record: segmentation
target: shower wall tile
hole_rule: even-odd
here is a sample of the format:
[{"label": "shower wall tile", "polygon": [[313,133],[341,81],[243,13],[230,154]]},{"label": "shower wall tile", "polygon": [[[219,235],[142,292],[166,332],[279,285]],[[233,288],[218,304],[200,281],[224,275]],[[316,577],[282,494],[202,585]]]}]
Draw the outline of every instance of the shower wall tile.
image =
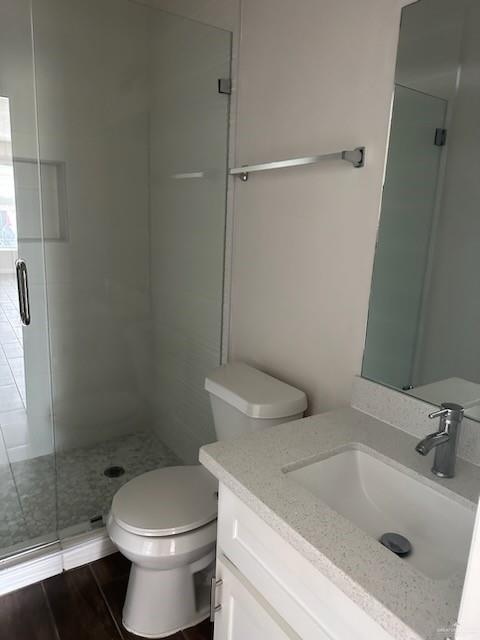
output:
[{"label": "shower wall tile", "polygon": [[[163,441],[188,463],[197,463],[199,446],[216,439],[208,396],[204,389],[204,377],[220,363],[221,353],[225,228],[228,98],[217,91],[217,79],[230,75],[230,33],[165,14],[157,14],[152,24],[152,73],[153,85],[151,131],[151,239],[150,243],[154,358],[154,424]],[[204,177],[193,179],[175,179],[174,175],[200,171]],[[184,88],[188,86],[188,100]]]},{"label": "shower wall tile", "polygon": [[[42,242],[23,243],[28,266],[34,323],[25,332],[4,314],[17,312],[7,299],[0,321],[0,339],[5,342],[0,364],[0,389],[9,372],[1,370],[8,358],[16,358],[8,411],[20,410],[26,392],[29,422],[16,430],[7,426],[5,431],[12,460],[19,461],[52,453],[54,443],[64,453],[156,425],[167,443],[174,442],[184,458],[196,462],[199,445],[214,439],[213,421],[202,380],[220,361],[225,205],[225,179],[228,98],[217,93],[217,79],[230,73],[230,36],[227,32],[124,0],[88,0],[72,3],[61,0],[45,0],[33,3],[40,154],[42,160],[58,163],[63,167],[66,201],[61,238],[44,243],[48,299],[45,290]],[[17,154],[32,159],[37,156],[33,97],[18,80],[23,74],[24,43],[16,47],[8,38],[0,41],[0,53],[9,53],[5,83],[15,107],[15,138]],[[237,0],[231,0],[218,12],[218,2],[204,4],[211,15],[225,13],[232,20],[238,9]],[[172,180],[173,173],[202,169],[206,178],[190,181]],[[198,2],[185,4],[192,17],[200,19]],[[22,338],[25,342],[26,373],[21,373]],[[40,212],[39,202],[32,202],[32,210]],[[31,227],[40,229],[38,218]]]},{"label": "shower wall tile", "polygon": [[189,426],[183,421],[176,418],[172,413],[165,409],[164,403],[160,400],[154,405],[155,425],[155,430],[158,435],[184,464],[198,464],[198,452],[201,446],[206,443],[215,439],[207,440],[199,438],[197,433],[190,431]]},{"label": "shower wall tile", "polygon": [[[90,445],[143,427],[149,415],[147,386],[151,362],[148,241],[149,163],[149,52],[148,47],[149,9],[131,2],[112,0],[66,3],[61,0],[45,0],[34,4],[34,15],[40,146],[42,159],[60,162],[65,169],[66,212],[65,232],[60,241],[46,243],[46,260],[56,441],[62,450]],[[27,393],[33,390],[29,377],[27,372]]]}]

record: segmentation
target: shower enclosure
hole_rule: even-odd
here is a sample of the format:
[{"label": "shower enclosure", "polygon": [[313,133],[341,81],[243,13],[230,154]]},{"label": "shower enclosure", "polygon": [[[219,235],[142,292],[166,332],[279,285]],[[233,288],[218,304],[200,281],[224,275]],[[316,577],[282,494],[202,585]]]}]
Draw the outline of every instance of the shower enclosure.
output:
[{"label": "shower enclosure", "polygon": [[[231,33],[155,9],[154,3],[126,0],[2,0],[0,11],[0,557],[98,527],[118,487],[137,474],[160,466],[196,462],[199,446],[216,438],[203,382],[206,374],[221,360],[229,96],[218,89],[218,80],[230,77]],[[20,320],[15,269],[15,259],[23,259],[28,275],[30,325]]]}]

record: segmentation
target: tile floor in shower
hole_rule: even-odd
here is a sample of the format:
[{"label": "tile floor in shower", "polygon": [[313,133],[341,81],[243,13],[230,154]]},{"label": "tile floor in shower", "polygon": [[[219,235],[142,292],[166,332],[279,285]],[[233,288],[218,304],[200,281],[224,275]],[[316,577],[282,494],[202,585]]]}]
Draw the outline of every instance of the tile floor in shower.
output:
[{"label": "tile floor in shower", "polygon": [[[155,434],[146,432],[128,435],[106,441],[90,447],[81,448],[13,463],[0,468],[0,556],[8,553],[13,545],[22,545],[58,531],[63,538],[90,529],[102,522],[91,524],[91,520],[107,514],[114,494],[127,481],[144,472],[166,466],[182,463],[160,440]],[[110,466],[121,466],[125,472],[119,477],[107,477],[103,472]]]},{"label": "tile floor in shower", "polygon": [[[5,459],[0,465],[0,557],[33,543],[42,542],[46,536],[55,539],[57,531],[63,538],[92,527],[91,520],[107,513],[113,496],[120,486],[137,475],[159,467],[180,464],[180,460],[152,432],[137,432],[91,446],[25,460]],[[0,447],[10,455],[12,451],[10,444],[15,441],[15,430],[27,422],[21,321],[19,317],[15,276],[1,274],[0,279],[0,437]],[[109,478],[104,475],[105,468],[120,465],[126,472],[119,477]]]}]

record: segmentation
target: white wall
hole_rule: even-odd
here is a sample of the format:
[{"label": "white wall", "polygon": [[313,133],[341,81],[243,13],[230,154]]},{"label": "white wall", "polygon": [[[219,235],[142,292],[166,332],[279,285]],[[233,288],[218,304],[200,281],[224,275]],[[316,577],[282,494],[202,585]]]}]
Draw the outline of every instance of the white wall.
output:
[{"label": "white wall", "polygon": [[480,218],[478,214],[480,191],[478,178],[480,138],[478,123],[478,114],[480,110],[480,40],[477,35],[480,28],[480,6],[473,2],[466,21],[460,83],[448,140],[448,155],[443,198],[436,243],[423,356],[422,381],[429,382],[455,376],[478,382],[480,378],[480,350],[478,336],[478,329],[480,321],[480,297],[478,293],[478,274],[480,267]]},{"label": "white wall", "polygon": [[363,145],[367,147],[367,167],[358,171],[340,162],[250,176],[248,183],[235,185],[235,194],[230,357],[243,359],[307,391],[312,413],[349,403],[353,374],[360,373],[386,149],[401,4],[393,0],[243,0],[238,88],[236,164],[273,160],[332,151]]}]

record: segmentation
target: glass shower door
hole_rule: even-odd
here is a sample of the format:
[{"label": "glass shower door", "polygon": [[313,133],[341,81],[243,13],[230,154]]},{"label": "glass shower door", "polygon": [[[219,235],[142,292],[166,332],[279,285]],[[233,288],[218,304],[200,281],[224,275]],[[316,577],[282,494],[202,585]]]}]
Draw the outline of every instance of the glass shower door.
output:
[{"label": "glass shower door", "polygon": [[[51,399],[50,368],[44,259],[44,234],[41,206],[41,191],[49,188],[44,181],[44,170],[38,156],[30,3],[26,0],[3,0],[0,7],[0,433],[0,557],[57,540],[55,464]],[[15,263],[19,259],[23,260],[28,281],[29,308],[25,308],[23,325],[20,315]],[[28,310],[31,322],[26,327]]]},{"label": "glass shower door", "polygon": [[[219,91],[218,81],[230,75],[231,33],[129,0],[1,0],[0,13],[0,556],[99,527],[117,489],[132,477],[160,466],[197,463],[199,446],[216,438],[203,379],[221,360],[223,300],[229,96]],[[19,257],[27,268],[31,321],[26,327],[20,322],[14,263]]]},{"label": "glass shower door", "polygon": [[229,96],[218,91],[218,80],[230,75],[231,33],[129,0],[32,0],[40,152],[45,185],[42,190],[56,459],[59,536],[66,537],[100,526],[116,491],[129,479],[157,467],[198,462],[198,447],[216,438],[207,395],[203,388],[205,375],[220,363],[221,353]]}]

